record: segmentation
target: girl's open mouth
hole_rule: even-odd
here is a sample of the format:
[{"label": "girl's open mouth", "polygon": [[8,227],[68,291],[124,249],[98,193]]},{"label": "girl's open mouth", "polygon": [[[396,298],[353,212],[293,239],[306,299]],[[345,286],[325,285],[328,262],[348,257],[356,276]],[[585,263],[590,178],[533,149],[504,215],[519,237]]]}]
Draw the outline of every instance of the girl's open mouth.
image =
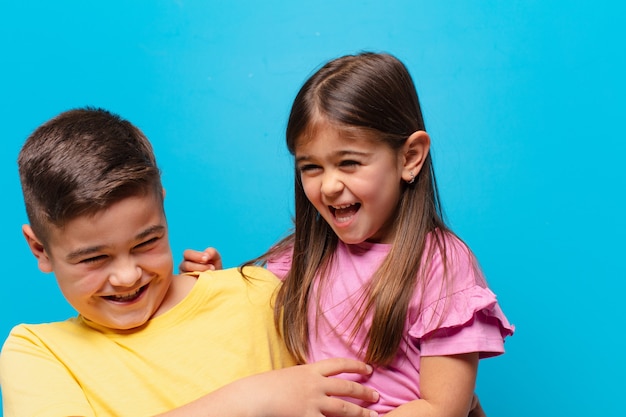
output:
[{"label": "girl's open mouth", "polygon": [[353,204],[337,206],[328,206],[332,214],[339,223],[345,222],[350,220],[359,209],[361,205],[360,203],[353,203]]}]

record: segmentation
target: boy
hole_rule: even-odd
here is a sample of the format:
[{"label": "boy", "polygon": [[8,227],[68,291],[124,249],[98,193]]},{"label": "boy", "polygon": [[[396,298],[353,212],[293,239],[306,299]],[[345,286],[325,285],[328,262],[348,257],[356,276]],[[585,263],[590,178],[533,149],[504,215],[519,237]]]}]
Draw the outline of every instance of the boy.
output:
[{"label": "boy", "polygon": [[63,322],[16,326],[4,345],[0,359],[0,374],[5,416],[76,416],[219,415],[304,415],[309,412],[331,414],[343,409],[348,415],[365,416],[371,412],[328,395],[346,395],[374,401],[376,394],[360,385],[326,377],[341,372],[369,373],[372,369],[359,362],[339,360],[266,372],[294,364],[273,324],[273,314],[270,299],[278,281],[271,273],[256,267],[245,268],[246,280],[236,268],[175,277],[163,204],[164,193],[152,147],[144,135],[130,123],[104,110],[87,108],[65,112],[38,128],[27,140],[19,155],[18,164],[29,224],[23,226],[23,233],[41,271],[53,273],[64,296],[80,315]]}]

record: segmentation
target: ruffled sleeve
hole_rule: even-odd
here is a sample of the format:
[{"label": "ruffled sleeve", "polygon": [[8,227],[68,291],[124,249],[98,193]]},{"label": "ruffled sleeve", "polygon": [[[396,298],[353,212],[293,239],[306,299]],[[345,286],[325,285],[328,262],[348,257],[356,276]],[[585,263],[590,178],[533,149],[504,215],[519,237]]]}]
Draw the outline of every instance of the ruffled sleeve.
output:
[{"label": "ruffled sleeve", "polygon": [[409,314],[409,335],[420,347],[422,356],[432,356],[479,352],[481,357],[495,356],[504,352],[504,339],[514,333],[515,329],[509,322],[499,306],[495,295],[488,287],[480,269],[471,251],[460,240],[450,239],[447,243],[447,280],[441,281],[444,274],[443,261],[437,253],[432,260],[428,282],[423,292],[417,294]]},{"label": "ruffled sleeve", "polygon": [[419,340],[422,356],[431,356],[448,355],[475,352],[480,352],[480,357],[484,358],[498,355],[504,352],[504,339],[514,333],[515,328],[508,321],[497,302],[495,294],[488,289],[477,285],[459,292],[426,307],[419,316],[417,321],[413,323],[409,331],[411,337]]}]

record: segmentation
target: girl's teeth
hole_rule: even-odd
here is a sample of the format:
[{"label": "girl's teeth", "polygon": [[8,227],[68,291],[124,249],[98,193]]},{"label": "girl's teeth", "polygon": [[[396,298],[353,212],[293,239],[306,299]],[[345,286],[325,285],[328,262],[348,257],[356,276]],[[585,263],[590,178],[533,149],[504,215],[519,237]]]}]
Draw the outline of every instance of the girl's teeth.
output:
[{"label": "girl's teeth", "polygon": [[334,207],[334,216],[338,222],[345,222],[351,219],[359,209],[359,204],[351,204],[349,205],[345,205]]}]

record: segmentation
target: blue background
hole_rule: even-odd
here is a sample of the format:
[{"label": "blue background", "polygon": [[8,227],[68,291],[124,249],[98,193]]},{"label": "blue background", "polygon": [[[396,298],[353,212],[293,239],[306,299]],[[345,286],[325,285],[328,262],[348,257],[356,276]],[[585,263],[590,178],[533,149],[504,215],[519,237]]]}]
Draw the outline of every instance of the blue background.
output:
[{"label": "blue background", "polygon": [[87,105],[103,106],[131,120],[151,138],[163,171],[173,251],[178,265],[184,248],[218,247],[228,267],[257,255],[289,230],[292,212],[291,162],[282,137],[290,105],[302,82],[325,60],[362,50],[388,51],[404,61],[414,76],[433,143],[433,156],[449,223],[474,249],[507,315],[518,330],[506,343],[506,355],[481,362],[477,390],[490,416],[622,415],[625,362],[623,352],[624,239],[625,141],[626,56],[625,3],[599,1],[293,1],[110,1],[102,2],[68,1],[3,2],[0,13],[0,109],[1,127],[0,184],[3,191],[0,224],[3,268],[0,309],[0,333],[4,338],[16,323],[59,320],[73,314],[56,288],[53,276],[41,274],[21,235],[20,226],[26,222],[15,161],[24,139],[40,124],[65,109]]}]

